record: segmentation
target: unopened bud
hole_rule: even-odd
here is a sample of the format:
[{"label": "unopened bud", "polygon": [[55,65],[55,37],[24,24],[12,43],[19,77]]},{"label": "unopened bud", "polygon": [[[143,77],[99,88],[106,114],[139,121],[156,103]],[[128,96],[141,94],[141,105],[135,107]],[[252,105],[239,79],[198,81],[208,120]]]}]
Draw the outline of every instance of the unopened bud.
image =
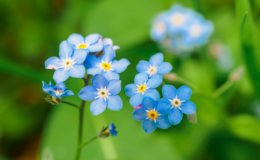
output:
[{"label": "unopened bud", "polygon": [[177,79],[177,75],[173,73],[167,73],[169,74],[164,74],[163,77],[168,80],[172,81],[176,81]]},{"label": "unopened bud", "polygon": [[189,114],[187,115],[190,122],[193,123],[197,123],[197,119],[196,112],[192,114]]},{"label": "unopened bud", "polygon": [[232,72],[230,76],[229,75],[229,80],[234,82],[240,80],[244,73],[244,68],[245,67],[241,66],[239,68]]},{"label": "unopened bud", "polygon": [[98,133],[97,137],[100,138],[105,138],[111,136],[117,136],[117,132],[116,127],[113,122],[111,125],[110,123],[110,125],[106,127],[102,127],[101,131]]}]

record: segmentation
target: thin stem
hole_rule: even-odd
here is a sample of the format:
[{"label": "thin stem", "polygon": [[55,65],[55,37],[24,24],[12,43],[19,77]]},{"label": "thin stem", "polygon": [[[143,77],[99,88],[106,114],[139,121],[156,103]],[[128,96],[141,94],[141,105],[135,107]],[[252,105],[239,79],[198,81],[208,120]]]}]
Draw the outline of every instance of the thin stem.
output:
[{"label": "thin stem", "polygon": [[229,80],[227,81],[214,92],[213,95],[214,98],[217,98],[221,95],[233,85],[233,82]]},{"label": "thin stem", "polygon": [[[75,160],[78,160],[80,156],[81,150],[81,148],[79,147],[82,142],[83,128],[84,113],[84,109],[85,103],[87,101],[82,100],[79,110],[79,127],[78,138],[78,142],[77,147],[76,156]],[[87,75],[87,76],[86,80],[84,77],[83,79],[85,83],[84,87],[85,86],[88,86],[89,80],[91,76],[92,75]]]},{"label": "thin stem", "polygon": [[88,144],[98,138],[97,137],[96,135],[95,137],[94,137],[86,142],[79,146],[79,148],[82,148]]},{"label": "thin stem", "polygon": [[70,105],[79,109],[80,107],[78,105],[65,101],[60,101],[60,103],[62,103]]},{"label": "thin stem", "polygon": [[197,90],[197,87],[187,80],[179,76],[178,75],[176,81],[180,82],[181,83],[185,84],[196,90]]}]

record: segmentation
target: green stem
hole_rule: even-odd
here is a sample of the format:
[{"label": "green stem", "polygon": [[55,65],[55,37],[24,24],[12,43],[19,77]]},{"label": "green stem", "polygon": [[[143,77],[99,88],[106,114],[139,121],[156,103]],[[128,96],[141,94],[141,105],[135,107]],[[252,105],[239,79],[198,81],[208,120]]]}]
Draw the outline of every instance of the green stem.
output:
[{"label": "green stem", "polygon": [[70,105],[79,109],[80,107],[78,105],[65,101],[60,101],[60,103],[62,103]]},{"label": "green stem", "polygon": [[216,98],[220,97],[220,95],[221,95],[233,85],[233,82],[229,80],[227,81],[221,86],[213,93],[213,97]]},{"label": "green stem", "polygon": [[94,137],[88,141],[79,146],[79,148],[81,148],[88,144],[98,138],[97,137],[96,135],[95,137]]},{"label": "green stem", "polygon": [[176,81],[180,82],[181,83],[185,84],[189,86],[195,90],[197,90],[197,87],[190,82],[183,78],[179,76],[178,75]]},{"label": "green stem", "polygon": [[[77,148],[75,160],[79,160],[81,151],[81,148],[79,147],[82,142],[83,128],[84,111],[85,102],[87,101],[82,100],[79,110],[79,126],[78,139]],[[91,76],[92,75],[87,75],[87,78],[85,79],[83,79],[85,83],[85,86],[88,86],[89,80]]]}]

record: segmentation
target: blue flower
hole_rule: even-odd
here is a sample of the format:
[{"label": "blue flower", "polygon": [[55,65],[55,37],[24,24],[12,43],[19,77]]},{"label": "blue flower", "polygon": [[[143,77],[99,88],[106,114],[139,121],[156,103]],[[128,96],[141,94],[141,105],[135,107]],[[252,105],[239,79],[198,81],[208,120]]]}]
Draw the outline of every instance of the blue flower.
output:
[{"label": "blue flower", "polygon": [[147,96],[150,97],[156,101],[159,100],[160,96],[158,92],[155,88],[161,85],[162,81],[162,76],[160,75],[155,76],[149,79],[148,76],[148,74],[144,73],[140,73],[136,75],[134,80],[135,84],[130,84],[125,87],[125,91],[127,96],[131,97],[130,100],[130,104],[134,107],[135,107],[141,104],[143,99]]},{"label": "blue flower", "polygon": [[162,75],[163,74],[169,73],[172,69],[172,67],[170,63],[168,62],[163,62],[163,58],[164,58],[162,53],[157,53],[150,58],[149,62],[145,61],[140,61],[136,67],[138,72],[142,73],[146,73],[150,76],[148,77],[158,76],[158,74]]},{"label": "blue flower", "polygon": [[114,124],[115,123],[113,123],[109,125],[108,130],[110,134],[110,135],[115,136],[117,136],[117,132],[116,127]]},{"label": "blue flower", "polygon": [[113,44],[113,43],[112,39],[108,38],[104,38],[103,40],[102,38],[98,41],[101,42],[102,42],[104,46],[109,45],[113,46],[113,51],[114,50],[116,50],[120,49],[120,47],[115,45],[114,47]]},{"label": "blue flower", "polygon": [[109,81],[103,76],[98,74],[94,76],[92,80],[92,85],[94,86],[87,86],[82,89],[79,93],[78,96],[82,99],[86,101],[90,101],[95,100],[91,103],[90,108],[90,110],[93,115],[97,115],[105,111],[106,107],[107,106],[110,110],[114,110],[116,111],[121,109],[122,107],[122,102],[121,98],[117,95],[121,90],[121,81],[119,80],[113,80]]},{"label": "blue flower", "polygon": [[164,39],[166,36],[169,29],[168,25],[167,24],[167,16],[166,18],[165,13],[160,14],[158,17],[157,16],[153,23],[152,27],[150,31],[150,35],[152,39],[156,41],[160,41]]},{"label": "blue flower", "polygon": [[127,59],[122,59],[118,61],[117,60],[113,60],[115,57],[115,52],[112,47],[111,45],[107,45],[105,46],[104,47],[104,53],[101,57],[97,57],[94,55],[89,55],[85,62],[84,63],[85,67],[88,68],[87,73],[93,75],[99,74],[103,75],[106,79],[110,80],[115,79],[119,79],[119,75],[118,73],[125,71],[125,70],[130,63]]},{"label": "blue flower", "polygon": [[164,109],[163,106],[158,106],[155,101],[151,98],[149,97],[145,97],[142,102],[142,108],[138,109],[133,112],[133,116],[136,120],[143,121],[142,126],[143,130],[147,133],[150,133],[154,131],[157,127],[158,126],[159,128],[166,129],[170,127],[171,125],[171,124],[168,119],[168,118],[167,114],[166,116],[167,110]]},{"label": "blue flower", "polygon": [[184,85],[177,90],[176,89],[176,88],[170,85],[164,85],[162,91],[164,98],[160,99],[158,102],[158,107],[160,108],[164,108],[168,113],[168,117],[170,122],[175,125],[179,123],[182,120],[183,114],[192,114],[196,112],[196,106],[193,102],[189,101],[192,91],[191,90],[189,87]]},{"label": "blue flower", "polygon": [[92,34],[88,35],[84,40],[84,37],[82,35],[74,33],[75,34],[71,34],[67,40],[73,47],[74,49],[79,50],[83,50],[88,53],[91,52],[95,52],[99,51],[103,49],[103,45],[102,43],[98,43],[98,39],[99,40],[101,36],[98,34]]},{"label": "blue flower", "polygon": [[54,73],[53,77],[56,83],[60,83],[65,81],[70,76],[76,78],[83,78],[85,74],[85,69],[83,65],[82,64],[84,61],[87,55],[87,53],[82,50],[75,50],[73,53],[73,50],[71,46],[66,42],[68,41],[62,41],[60,45],[60,50],[59,54],[60,58],[56,57],[51,57],[45,61],[45,68],[48,69],[54,69],[56,70]]},{"label": "blue flower", "polygon": [[59,98],[67,96],[71,96],[74,95],[72,91],[66,89],[68,88],[65,87],[65,83],[59,83],[54,86],[51,82],[48,84],[47,85],[44,81],[43,83],[43,87],[42,88],[44,92],[49,94],[54,97]]}]

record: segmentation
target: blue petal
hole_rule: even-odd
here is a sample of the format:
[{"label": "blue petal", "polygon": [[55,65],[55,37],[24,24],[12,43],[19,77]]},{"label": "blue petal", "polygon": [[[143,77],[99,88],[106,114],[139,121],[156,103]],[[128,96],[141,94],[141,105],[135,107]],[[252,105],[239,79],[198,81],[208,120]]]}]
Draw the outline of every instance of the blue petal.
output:
[{"label": "blue petal", "polygon": [[127,96],[131,97],[132,96],[137,92],[137,88],[135,84],[128,84],[125,88],[125,92]]},{"label": "blue petal", "polygon": [[162,63],[158,66],[157,71],[159,74],[164,74],[169,73],[172,69],[172,65],[168,62],[164,62]]},{"label": "blue petal", "polygon": [[150,59],[149,61],[152,66],[156,66],[163,62],[163,54],[161,53],[156,53],[158,54],[153,55]]},{"label": "blue petal", "polygon": [[65,83],[63,82],[61,83],[57,83],[55,86],[58,88],[65,88]]},{"label": "blue petal", "polygon": [[156,104],[155,100],[149,97],[144,97],[142,102],[142,106],[144,110],[149,110],[147,111],[155,109],[156,105]]},{"label": "blue petal", "polygon": [[50,88],[48,84],[47,84],[43,81],[42,80],[43,86],[42,88],[45,89],[49,89]]},{"label": "blue petal", "polygon": [[71,57],[72,55],[73,49],[72,48],[67,41],[63,41],[60,43],[59,54],[59,55],[61,59],[65,59]]},{"label": "blue petal", "polygon": [[84,39],[83,36],[82,36],[79,34],[73,33],[75,34],[71,34],[68,39],[67,38],[68,43],[73,44],[74,47],[78,47],[76,46],[79,45],[83,43],[84,43]]},{"label": "blue petal", "polygon": [[101,43],[98,43],[91,45],[86,49],[90,50],[90,52],[94,52],[101,51],[103,48],[103,44]]},{"label": "blue petal", "polygon": [[161,115],[163,116],[159,116],[156,120],[156,123],[158,127],[162,129],[166,129],[170,127],[171,125],[170,121],[169,120],[167,115]]},{"label": "blue petal", "polygon": [[80,50],[75,50],[73,55],[72,58],[74,61],[75,62],[78,64],[82,64],[85,60],[89,52],[88,50],[82,49],[78,49]]},{"label": "blue petal", "polygon": [[49,94],[50,95],[57,98],[61,98],[57,96],[53,90],[47,90],[49,91],[44,91],[44,92]]},{"label": "blue petal", "polygon": [[137,71],[141,73],[141,72],[145,72],[148,71],[149,67],[150,69],[149,62],[145,61],[139,61],[139,62],[136,67]]},{"label": "blue petal", "polygon": [[76,64],[72,66],[69,70],[69,74],[71,77],[78,78],[83,78],[85,75],[85,67],[84,66],[80,64],[81,65],[78,64]]},{"label": "blue petal", "polygon": [[59,95],[59,97],[63,97],[75,95],[74,94],[72,91],[68,90],[69,91],[65,91],[63,94]]},{"label": "blue petal", "polygon": [[109,96],[107,99],[108,103],[108,107],[111,111],[112,110],[116,111],[122,109],[123,103],[121,99],[118,95],[114,95],[116,96]]},{"label": "blue petal", "polygon": [[116,73],[120,73],[124,71],[125,71],[125,70],[130,63],[127,59],[121,59],[121,60],[113,62],[111,67],[114,69],[115,69]]},{"label": "blue petal", "polygon": [[61,67],[62,67],[62,61],[57,57],[52,57],[48,58],[45,62],[45,68],[48,69],[55,69],[55,70]]},{"label": "blue petal", "polygon": [[107,71],[102,75],[106,78],[108,79],[106,80],[110,80],[109,81],[114,79],[119,80],[119,74],[109,70]]},{"label": "blue petal", "polygon": [[180,123],[182,119],[183,115],[181,111],[177,108],[173,108],[169,113],[168,117],[170,122],[175,125]]},{"label": "blue petal", "polygon": [[140,73],[136,75],[134,79],[135,84],[137,85],[141,85],[145,83],[148,79],[148,74],[144,73]]},{"label": "blue petal", "polygon": [[145,91],[144,96],[146,96],[150,97],[156,101],[158,101],[160,99],[160,95],[158,91],[155,89],[149,89]]},{"label": "blue petal", "polygon": [[156,88],[162,84],[163,77],[161,76],[163,75],[159,75],[158,73],[158,75],[153,77],[149,79],[147,83],[147,87],[152,88]]},{"label": "blue petal", "polygon": [[56,70],[54,73],[53,77],[56,83],[60,83],[63,82],[68,79],[69,75],[68,70],[64,68],[59,68],[61,69]]},{"label": "blue petal", "polygon": [[169,113],[172,106],[170,101],[168,99],[164,98],[162,99],[160,99],[157,104],[157,108],[156,109],[158,113],[164,115]]},{"label": "blue petal", "polygon": [[185,86],[180,86],[182,87],[178,88],[177,92],[177,96],[181,101],[186,100],[187,100],[191,97],[192,91],[188,86],[184,85]]},{"label": "blue petal", "polygon": [[154,131],[157,127],[156,123],[153,121],[155,120],[147,119],[143,121],[142,126],[143,130],[147,133],[150,133]]},{"label": "blue petal", "polygon": [[109,94],[110,92],[113,96],[114,95],[118,94],[121,90],[121,81],[119,80],[111,80],[108,85],[107,90],[109,90]]},{"label": "blue petal", "polygon": [[133,113],[134,120],[135,119],[139,121],[144,121],[147,117],[147,112],[142,108],[135,110]]},{"label": "blue petal", "polygon": [[107,80],[104,76],[98,74],[94,76],[92,80],[92,85],[96,88],[101,89],[99,88],[104,88],[108,85],[108,81]]},{"label": "blue petal", "polygon": [[184,102],[182,102],[180,107],[182,112],[186,114],[192,114],[196,112],[196,105],[192,102],[188,100]]},{"label": "blue petal", "polygon": [[164,85],[162,89],[163,96],[164,98],[172,100],[173,99],[176,97],[177,91],[175,87],[171,85]]},{"label": "blue petal", "polygon": [[105,46],[104,47],[104,53],[101,57],[101,59],[105,62],[111,62],[115,57],[115,52],[112,47],[113,46],[107,45]]},{"label": "blue petal", "polygon": [[99,57],[94,56],[96,55],[88,55],[85,61],[84,60],[84,64],[85,68],[89,69],[90,68],[96,67],[97,65],[97,64],[101,63],[101,58]]},{"label": "blue petal", "polygon": [[137,93],[133,95],[130,99],[130,104],[134,107],[135,107],[141,104],[144,97],[144,95]]},{"label": "blue petal", "polygon": [[87,43],[92,44],[97,42],[100,37],[100,35],[95,33],[93,34],[88,35],[85,39],[85,43]]},{"label": "blue petal", "polygon": [[105,111],[107,104],[107,103],[103,98],[99,98],[95,100],[91,103],[90,108],[90,110],[93,115],[98,115],[103,112]]},{"label": "blue petal", "polygon": [[90,68],[87,70],[87,74],[93,75],[100,74],[101,74],[101,73],[103,69],[99,67],[92,67],[94,68]]},{"label": "blue petal", "polygon": [[82,88],[80,92],[79,91],[78,96],[82,99],[86,101],[90,101],[94,99],[99,95],[97,93],[99,92],[92,86],[87,86],[83,88]]}]

